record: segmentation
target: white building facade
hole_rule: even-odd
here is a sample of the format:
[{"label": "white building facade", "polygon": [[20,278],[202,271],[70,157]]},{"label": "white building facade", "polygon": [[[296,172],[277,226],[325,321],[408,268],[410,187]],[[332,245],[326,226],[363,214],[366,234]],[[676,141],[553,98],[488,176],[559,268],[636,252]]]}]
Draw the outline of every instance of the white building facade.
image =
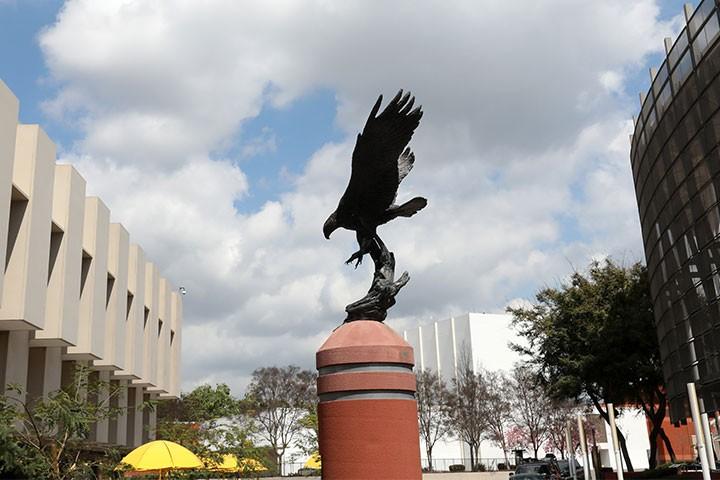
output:
[{"label": "white building facade", "polygon": [[113,401],[115,407],[129,407],[120,418],[97,423],[90,439],[100,444],[135,446],[154,437],[155,411],[134,409],[149,400],[179,396],[182,297],[145,257],[141,247],[131,243],[130,235],[121,224],[110,222],[110,211],[99,198],[85,196],[85,181],[72,166],[56,164],[55,146],[38,125],[18,125],[18,100],[0,80],[0,258],[4,263],[0,273],[0,393],[6,394],[8,385],[20,385],[27,400],[47,395],[71,381],[77,363],[90,367],[92,377],[117,387],[122,393]]},{"label": "white building facade", "polygon": [[[437,372],[449,384],[456,375],[457,368],[466,356],[471,361],[474,368],[483,368],[489,370],[503,370],[509,372],[520,357],[510,348],[509,343],[517,340],[510,326],[512,316],[503,314],[468,313],[463,315],[425,324],[403,332],[403,337],[414,349],[416,371],[430,370]],[[466,445],[457,438],[437,442],[433,449],[434,467],[439,470],[446,470],[449,464],[469,462],[469,451]],[[504,462],[504,454],[501,449],[491,442],[483,441],[480,448],[480,459],[491,468],[498,463]],[[425,447],[421,439],[421,455],[425,458]]]},{"label": "white building facade", "polygon": [[[493,371],[502,370],[509,374],[514,365],[522,359],[509,345],[514,344],[524,344],[523,339],[518,337],[511,325],[513,316],[506,314],[469,313],[440,321],[431,322],[403,332],[403,337],[413,346],[415,358],[415,368],[417,372],[427,369],[437,372],[449,385],[464,357],[470,359],[476,371],[480,368]],[[639,409],[625,409],[616,422],[626,438],[630,456],[636,469],[648,468],[649,444],[645,415]],[[444,470],[451,463],[465,463],[469,467],[469,450],[461,440],[451,438],[445,441],[438,441],[433,450],[434,467],[438,470]],[[603,467],[615,467],[615,460],[610,448],[610,433],[605,422],[595,413],[596,421],[590,422],[596,426],[595,439]],[[504,451],[493,442],[483,441],[480,448],[480,461],[491,469],[504,461]],[[421,454],[425,458],[425,447],[421,439]],[[593,445],[593,439],[590,432],[588,442]],[[541,448],[540,457],[549,452],[544,452]],[[428,461],[423,457],[423,466]]]}]

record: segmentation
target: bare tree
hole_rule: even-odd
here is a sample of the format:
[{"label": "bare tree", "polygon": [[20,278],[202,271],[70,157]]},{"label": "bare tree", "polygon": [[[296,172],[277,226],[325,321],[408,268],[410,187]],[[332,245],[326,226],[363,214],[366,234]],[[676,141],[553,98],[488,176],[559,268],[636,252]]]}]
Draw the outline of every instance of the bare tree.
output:
[{"label": "bare tree", "polygon": [[509,465],[508,452],[509,447],[507,435],[512,419],[512,406],[510,400],[511,395],[510,382],[505,373],[501,371],[482,371],[482,379],[485,384],[486,394],[486,403],[485,407],[486,413],[488,431],[485,437],[500,447],[503,451],[506,465]]},{"label": "bare tree", "polygon": [[575,419],[577,414],[581,410],[575,402],[568,400],[561,401],[552,401],[550,407],[547,417],[547,446],[546,450],[558,451],[562,459],[566,459],[566,454],[574,452],[573,445],[566,446],[566,432],[568,421]]},{"label": "bare tree", "polygon": [[536,374],[526,367],[516,367],[512,373],[512,395],[511,400],[515,416],[515,422],[526,434],[530,445],[534,452],[534,457],[537,458],[539,449],[548,436],[548,420],[552,408],[551,403],[543,388],[537,381]]},{"label": "bare tree", "polygon": [[476,470],[478,461],[480,444],[487,431],[487,425],[485,404],[487,393],[481,375],[475,373],[471,359],[469,354],[463,354],[457,369],[456,376],[453,380],[453,388],[449,397],[450,415],[450,424],[459,438],[469,446],[470,452],[471,469]]},{"label": "bare tree", "polygon": [[447,435],[450,428],[448,403],[449,397],[449,392],[444,381],[437,373],[430,370],[424,370],[417,375],[417,393],[418,415],[420,434],[424,442],[430,471],[433,471],[432,451],[436,442]]},{"label": "bare tree", "polygon": [[288,366],[283,368],[273,367],[260,368],[255,370],[245,398],[246,407],[250,409],[250,416],[256,424],[257,430],[260,437],[267,441],[274,450],[279,470],[282,470],[282,461],[286,450],[304,427],[303,421],[314,404],[316,395],[316,376],[314,372],[303,370],[296,366]]}]

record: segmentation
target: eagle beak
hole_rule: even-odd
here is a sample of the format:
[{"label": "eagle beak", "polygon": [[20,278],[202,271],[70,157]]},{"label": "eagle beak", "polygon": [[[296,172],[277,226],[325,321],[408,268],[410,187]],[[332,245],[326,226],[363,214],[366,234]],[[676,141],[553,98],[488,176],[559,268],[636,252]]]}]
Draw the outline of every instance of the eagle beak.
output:
[{"label": "eagle beak", "polygon": [[329,239],[331,234],[338,228],[334,214],[332,214],[326,221],[324,224],[323,229],[323,233],[326,239]]}]

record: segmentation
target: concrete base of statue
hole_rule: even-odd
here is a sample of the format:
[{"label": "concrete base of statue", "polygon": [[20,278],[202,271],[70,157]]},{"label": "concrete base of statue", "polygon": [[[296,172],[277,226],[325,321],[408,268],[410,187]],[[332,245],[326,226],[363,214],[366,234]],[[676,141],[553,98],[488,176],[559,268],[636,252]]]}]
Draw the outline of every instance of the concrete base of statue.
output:
[{"label": "concrete base of statue", "polygon": [[319,372],[317,388],[320,401],[318,408],[319,445],[322,462],[322,478],[326,480],[421,480],[421,469],[417,406],[415,398],[416,379],[412,369],[414,362],[412,347],[388,326],[381,322],[361,320],[343,324],[334,331],[316,353],[316,364]]}]

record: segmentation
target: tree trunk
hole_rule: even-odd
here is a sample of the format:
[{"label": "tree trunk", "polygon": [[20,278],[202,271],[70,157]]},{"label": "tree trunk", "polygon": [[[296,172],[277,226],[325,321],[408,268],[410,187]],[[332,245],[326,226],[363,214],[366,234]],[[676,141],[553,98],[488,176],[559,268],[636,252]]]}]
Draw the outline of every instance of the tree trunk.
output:
[{"label": "tree trunk", "polygon": [[[628,472],[635,472],[628,452],[625,437],[618,427],[617,431],[618,439]],[[587,392],[596,409],[601,416],[606,422],[610,426],[609,416],[607,412],[601,408],[598,397],[591,393]]]},{"label": "tree trunk", "polygon": [[649,438],[650,448],[649,465],[649,469],[655,469],[657,465],[657,440],[659,433],[657,428],[653,427],[652,431],[650,433]]},{"label": "tree trunk", "polygon": [[278,473],[282,476],[284,472],[283,471],[282,459],[282,455],[276,452],[276,458]]},{"label": "tree trunk", "polygon": [[[648,403],[641,397],[640,402],[646,417],[650,419],[652,425],[652,429],[649,433],[649,439],[651,450],[649,461],[649,467],[653,470],[657,465],[658,436],[664,433],[662,426],[666,413],[666,409],[667,401],[664,393],[658,388],[653,390]],[[674,452],[671,452],[671,458],[674,457]],[[672,448],[667,451],[670,453]],[[657,401],[654,400],[657,396]]]},{"label": "tree trunk", "polygon": [[426,443],[426,450],[428,462],[428,465],[429,471],[433,471],[432,456],[432,447],[428,447]]},{"label": "tree trunk", "polygon": [[660,430],[659,434],[665,445],[667,451],[670,456],[671,460],[671,462],[676,463],[677,461],[675,453],[670,440],[662,427]]},{"label": "tree trunk", "polygon": [[467,443],[469,447],[470,455],[470,468],[471,472],[473,470],[474,462],[474,451],[472,443],[468,442]]},{"label": "tree trunk", "polygon": [[622,433],[618,428],[617,435],[618,433],[618,438],[628,472],[635,472],[627,449],[626,439]]}]

